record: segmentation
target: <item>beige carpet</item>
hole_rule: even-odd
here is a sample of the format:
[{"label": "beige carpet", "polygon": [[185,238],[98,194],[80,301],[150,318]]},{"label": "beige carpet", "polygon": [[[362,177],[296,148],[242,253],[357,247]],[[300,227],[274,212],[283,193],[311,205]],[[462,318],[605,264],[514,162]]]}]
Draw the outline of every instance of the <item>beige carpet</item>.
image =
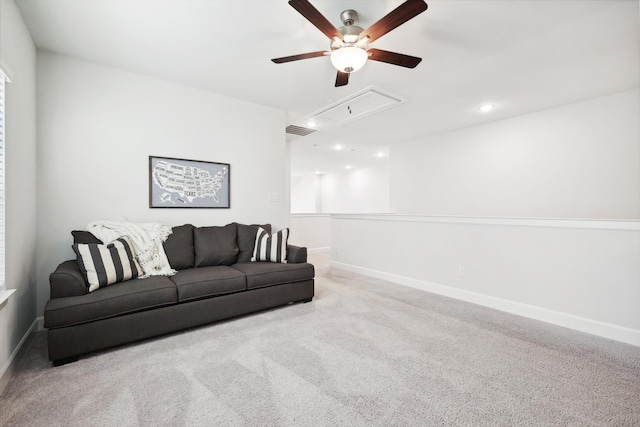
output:
[{"label": "beige carpet", "polygon": [[42,332],[29,338],[15,374],[0,400],[0,426],[232,426],[376,426],[409,425],[512,426],[517,425],[640,426],[640,349],[412,289],[327,268],[326,255],[311,259],[319,266],[315,300],[308,304],[298,304],[86,356],[77,362],[55,368],[46,361],[46,336]]}]

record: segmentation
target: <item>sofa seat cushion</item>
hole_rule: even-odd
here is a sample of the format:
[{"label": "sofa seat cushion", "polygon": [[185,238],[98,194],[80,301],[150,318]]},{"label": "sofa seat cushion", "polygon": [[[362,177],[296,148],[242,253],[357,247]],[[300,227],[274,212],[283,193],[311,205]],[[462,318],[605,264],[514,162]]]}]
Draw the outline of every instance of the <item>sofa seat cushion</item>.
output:
[{"label": "sofa seat cushion", "polygon": [[183,302],[191,300],[236,292],[247,290],[245,275],[241,272],[228,266],[211,266],[209,267],[201,267],[179,271],[176,275],[171,276],[171,280],[177,285],[179,302]]},{"label": "sofa seat cushion", "polygon": [[253,289],[282,284],[309,280],[314,278],[314,265],[307,263],[292,264],[265,262],[251,262],[249,263],[242,263],[234,264],[232,267],[245,274],[247,282],[247,289]]},{"label": "sofa seat cushion", "polygon": [[52,299],[47,302],[44,315],[44,327],[49,328],[55,328],[81,324],[144,310],[177,303],[176,285],[166,276],[153,276],[142,279],[136,279],[115,284],[84,295]]}]

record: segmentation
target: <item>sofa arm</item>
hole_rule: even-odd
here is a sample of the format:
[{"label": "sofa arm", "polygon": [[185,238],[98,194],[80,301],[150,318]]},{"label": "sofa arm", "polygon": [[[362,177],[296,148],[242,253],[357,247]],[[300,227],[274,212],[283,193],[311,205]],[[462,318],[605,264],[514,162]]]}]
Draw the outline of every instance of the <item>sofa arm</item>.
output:
[{"label": "sofa arm", "polygon": [[293,245],[287,245],[287,263],[307,263],[307,247],[301,247]]},{"label": "sofa arm", "polygon": [[88,294],[88,287],[76,260],[69,260],[60,264],[53,273],[49,275],[50,285],[51,299],[67,297]]}]

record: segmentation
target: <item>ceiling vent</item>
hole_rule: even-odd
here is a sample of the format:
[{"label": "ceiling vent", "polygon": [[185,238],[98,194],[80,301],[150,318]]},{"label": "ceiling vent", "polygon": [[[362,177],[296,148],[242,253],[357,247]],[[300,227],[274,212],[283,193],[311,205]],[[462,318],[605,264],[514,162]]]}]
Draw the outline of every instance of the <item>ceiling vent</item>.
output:
[{"label": "ceiling vent", "polygon": [[288,125],[286,128],[286,133],[294,135],[302,136],[306,136],[317,131],[317,129],[313,129],[295,125]]},{"label": "ceiling vent", "polygon": [[406,99],[387,93],[380,89],[371,86],[312,113],[309,118],[322,122],[338,126],[354,121],[378,112],[397,106],[407,101]]}]

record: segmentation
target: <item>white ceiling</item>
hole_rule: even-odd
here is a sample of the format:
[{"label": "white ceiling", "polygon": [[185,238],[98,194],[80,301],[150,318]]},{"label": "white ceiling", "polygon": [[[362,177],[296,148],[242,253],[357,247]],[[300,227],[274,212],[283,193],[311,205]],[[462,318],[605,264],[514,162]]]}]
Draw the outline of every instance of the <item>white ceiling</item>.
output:
[{"label": "white ceiling", "polygon": [[[349,163],[357,168],[386,161],[375,156],[379,151],[386,153],[392,144],[628,89],[640,86],[640,20],[638,0],[427,0],[428,10],[373,43],[372,47],[423,57],[422,63],[412,70],[372,61],[352,75],[348,87],[334,88],[335,71],[326,57],[275,65],[271,58],[327,49],[330,41],[283,0],[15,0],[39,48],[285,110],[290,124],[305,125],[308,114],[371,85],[410,100],[400,106],[339,127],[320,124],[318,132],[305,137],[290,137],[292,174],[332,171]],[[311,0],[312,4],[337,27],[341,26],[340,11],[353,8],[360,14],[360,26],[366,28],[401,4],[402,0]],[[495,104],[495,110],[487,115],[477,110],[486,101]],[[347,148],[338,153],[332,147],[339,143]]]}]

